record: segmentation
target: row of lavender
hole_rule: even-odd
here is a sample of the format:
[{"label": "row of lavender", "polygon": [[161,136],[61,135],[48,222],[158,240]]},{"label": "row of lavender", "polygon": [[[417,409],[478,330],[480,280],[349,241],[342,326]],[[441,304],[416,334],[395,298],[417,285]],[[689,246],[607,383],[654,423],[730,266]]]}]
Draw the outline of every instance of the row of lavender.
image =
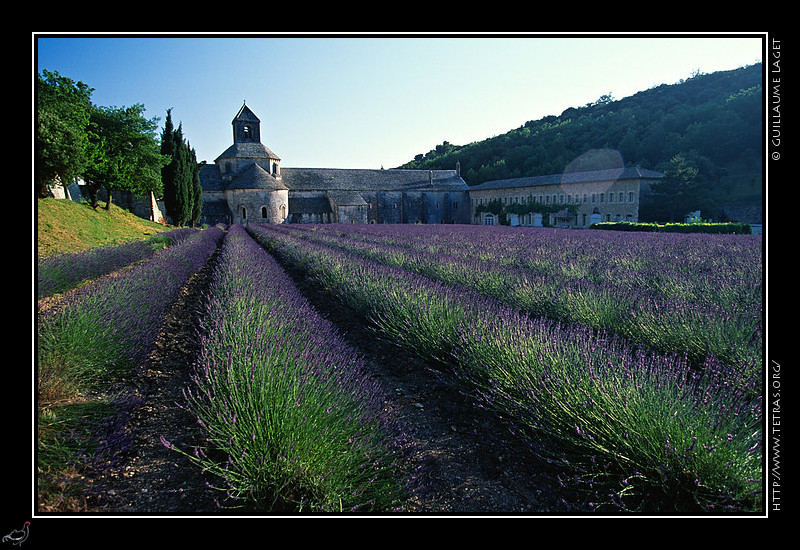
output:
[{"label": "row of lavender", "polygon": [[156,235],[146,240],[139,240],[121,244],[95,248],[75,253],[63,254],[40,259],[37,263],[37,292],[39,299],[73,288],[83,281],[97,278],[151,257],[160,247],[178,244],[198,230],[189,228],[177,228]]},{"label": "row of lavender", "polygon": [[633,343],[664,353],[686,353],[693,362],[702,363],[709,355],[745,370],[756,370],[762,361],[762,261],[760,236],[627,234],[618,232],[558,231],[545,229],[469,226],[450,227],[432,226],[349,226],[293,227],[292,231],[304,238],[336,246],[388,265],[394,265],[452,284],[460,284],[539,316],[614,332]]},{"label": "row of lavender", "polygon": [[224,239],[202,316],[202,349],[196,365],[194,383],[187,391],[188,406],[206,431],[211,448],[194,452],[183,451],[206,470],[219,476],[221,487],[230,498],[261,511],[318,511],[389,510],[398,503],[407,487],[402,465],[409,448],[402,428],[384,415],[384,398],[379,387],[364,374],[363,359],[344,343],[333,327],[312,309],[277,262],[238,225],[232,225]]},{"label": "row of lavender", "polygon": [[105,397],[90,390],[103,390],[108,384],[145,364],[160,332],[168,309],[174,304],[188,280],[204,266],[217,248],[224,232],[218,228],[191,231],[181,242],[110,277],[97,278],[69,293],[55,306],[39,311],[37,327],[37,503],[45,509],[69,508],[75,482],[69,473],[84,467],[104,468],[114,464],[133,440],[127,430],[127,418],[140,405],[134,394]]},{"label": "row of lavender", "polygon": [[575,478],[603,488],[602,504],[647,511],[754,510],[761,508],[761,429],[760,376],[748,377],[711,357],[699,368],[676,356],[644,352],[611,335],[588,327],[534,317],[508,304],[460,285],[453,285],[337,248],[297,237],[289,227],[249,226],[248,230],[263,245],[283,260],[301,268],[371,322],[382,334],[428,358],[435,358],[449,367],[482,404],[510,419],[535,453],[574,472]]},{"label": "row of lavender", "polygon": [[117,372],[142,364],[152,349],[166,311],[174,302],[187,280],[203,266],[217,247],[224,232],[215,227],[203,230],[192,230],[177,244],[113,277],[100,278],[82,286],[66,296],[57,306],[46,310],[39,315],[37,344],[38,376],[37,388],[41,398],[51,394],[69,394]]}]

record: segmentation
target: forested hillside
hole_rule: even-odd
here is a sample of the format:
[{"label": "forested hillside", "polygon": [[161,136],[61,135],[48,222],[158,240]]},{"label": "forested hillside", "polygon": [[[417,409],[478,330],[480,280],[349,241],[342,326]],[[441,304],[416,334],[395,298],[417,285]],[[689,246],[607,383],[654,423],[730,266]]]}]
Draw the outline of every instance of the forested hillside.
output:
[{"label": "forested hillside", "polygon": [[[400,168],[451,169],[460,162],[462,176],[470,186],[490,180],[560,173],[573,168],[575,161],[593,150],[614,151],[612,155],[598,155],[607,162],[614,155],[627,165],[668,172],[676,157],[696,172],[687,205],[691,209],[701,209],[704,217],[716,217],[722,205],[760,206],[762,198],[762,124],[763,120],[762,67],[761,63],[733,70],[698,75],[676,84],[664,84],[616,101],[610,94],[581,107],[570,108],[559,114],[528,122],[504,134],[461,146],[444,142],[426,154],[421,154]],[[639,217],[650,222],[665,217],[653,198],[642,204]]]}]

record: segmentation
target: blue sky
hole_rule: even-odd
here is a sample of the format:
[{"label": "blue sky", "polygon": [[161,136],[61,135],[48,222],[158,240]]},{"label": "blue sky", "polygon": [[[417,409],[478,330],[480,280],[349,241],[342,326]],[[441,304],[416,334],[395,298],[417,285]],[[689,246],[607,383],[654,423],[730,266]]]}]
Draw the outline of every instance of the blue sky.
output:
[{"label": "blue sky", "polygon": [[445,141],[461,145],[507,132],[527,122],[589,103],[610,92],[616,100],[663,83],[672,84],[698,71],[707,73],[751,64],[762,60],[762,34],[634,37],[629,36],[461,37],[315,36],[248,37],[232,35],[196,36],[190,34],[161,37],[143,35],[32,36],[37,70],[47,69],[94,87],[92,100],[96,105],[121,107],[144,103],[147,118],[159,117],[161,128],[168,107],[200,160],[212,161],[232,143],[231,122],[244,100],[261,120],[261,141],[278,155],[286,167],[393,168]]}]

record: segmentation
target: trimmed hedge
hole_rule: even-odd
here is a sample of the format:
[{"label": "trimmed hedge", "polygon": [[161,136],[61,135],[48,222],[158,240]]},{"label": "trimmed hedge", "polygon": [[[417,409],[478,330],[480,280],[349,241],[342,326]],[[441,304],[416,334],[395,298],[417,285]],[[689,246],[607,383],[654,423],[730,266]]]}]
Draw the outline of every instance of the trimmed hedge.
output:
[{"label": "trimmed hedge", "polygon": [[664,224],[650,223],[616,222],[599,222],[591,225],[590,229],[597,229],[623,231],[661,232],[682,233],[701,233],[724,234],[751,234],[751,226],[746,223],[693,223],[689,224],[681,223],[668,223]]}]

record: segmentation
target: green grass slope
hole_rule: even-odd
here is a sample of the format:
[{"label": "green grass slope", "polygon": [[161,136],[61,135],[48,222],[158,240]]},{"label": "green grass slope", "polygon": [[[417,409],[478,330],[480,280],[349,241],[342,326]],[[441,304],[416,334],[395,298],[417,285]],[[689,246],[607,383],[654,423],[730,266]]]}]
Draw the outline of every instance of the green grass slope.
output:
[{"label": "green grass slope", "polygon": [[49,198],[36,200],[36,242],[37,256],[41,258],[57,254],[76,252],[87,249],[121,243],[145,238],[172,228],[171,226],[161,225],[139,217],[112,204],[110,209],[106,210],[104,206],[94,209],[85,203]]}]

